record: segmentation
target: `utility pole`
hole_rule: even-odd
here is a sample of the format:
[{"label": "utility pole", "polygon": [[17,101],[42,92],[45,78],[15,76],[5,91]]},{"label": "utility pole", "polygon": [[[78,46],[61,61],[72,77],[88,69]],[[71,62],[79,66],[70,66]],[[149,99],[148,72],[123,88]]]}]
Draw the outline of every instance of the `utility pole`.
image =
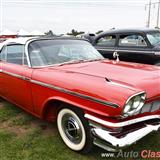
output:
[{"label": "utility pole", "polygon": [[160,6],[160,0],[157,2],[152,3],[151,0],[148,2],[150,3],[145,5],[145,10],[147,6],[148,8],[148,14],[147,23],[146,27],[150,27],[150,22],[151,14],[151,10],[152,4],[153,6],[158,5],[157,16],[156,24],[156,28],[159,28],[159,20]]},{"label": "utility pole", "polygon": [[149,29],[150,24],[150,20],[151,10],[151,0],[150,0],[149,4],[148,17],[147,26]]},{"label": "utility pole", "polygon": [[0,32],[2,32],[3,28],[3,11],[2,8],[3,10],[2,5],[2,0],[0,0]]},{"label": "utility pole", "polygon": [[159,0],[158,5],[157,17],[157,21],[156,28],[159,28],[159,18],[160,6],[160,0]]}]

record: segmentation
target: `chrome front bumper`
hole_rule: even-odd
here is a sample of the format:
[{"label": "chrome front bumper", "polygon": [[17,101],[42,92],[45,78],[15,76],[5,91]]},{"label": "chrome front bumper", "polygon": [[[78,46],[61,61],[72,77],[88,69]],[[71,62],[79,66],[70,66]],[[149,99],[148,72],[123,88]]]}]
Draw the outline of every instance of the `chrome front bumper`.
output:
[{"label": "chrome front bumper", "polygon": [[[116,136],[111,135],[111,132],[104,130],[100,128],[93,128],[92,130],[92,134],[93,134],[95,138],[99,138],[100,139],[105,141],[103,142],[106,142],[110,144],[111,145],[109,145],[105,147],[106,146],[101,147],[105,149],[111,151],[112,148],[113,150],[113,151],[123,148],[135,143],[136,142],[145,136],[154,131],[156,131],[160,130],[160,124],[156,125],[146,125],[146,127],[140,129],[130,133],[126,134],[125,137],[120,138],[114,137]],[[100,146],[101,148],[100,143],[99,143],[95,139],[94,144],[99,146],[99,148]]]},{"label": "chrome front bumper", "polygon": [[[107,128],[108,127],[103,127],[99,124],[89,120],[91,128],[91,132],[94,138],[94,144],[106,150],[111,151],[116,151],[126,147],[135,143],[147,135],[154,131],[156,131],[160,130],[160,118],[159,116],[155,116],[155,119],[159,118],[158,119],[155,124],[148,124],[144,119],[143,123],[143,127],[137,127],[137,129],[134,128],[134,130],[132,129],[127,132],[123,135],[117,136],[116,132],[124,133],[120,130],[112,130]],[[126,125],[120,127],[121,128],[128,126],[129,126],[128,123],[122,123]],[[143,118],[146,119],[146,117]],[[154,119],[151,120],[154,121]],[[136,118],[135,121],[136,123]],[[136,124],[135,122],[134,125]]]}]

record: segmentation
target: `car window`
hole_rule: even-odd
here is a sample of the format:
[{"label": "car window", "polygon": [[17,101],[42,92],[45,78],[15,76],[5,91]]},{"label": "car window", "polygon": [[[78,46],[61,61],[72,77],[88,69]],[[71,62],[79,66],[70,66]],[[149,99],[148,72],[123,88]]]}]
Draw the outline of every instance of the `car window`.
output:
[{"label": "car window", "polygon": [[109,47],[115,46],[116,40],[116,36],[114,35],[106,35],[98,39],[97,44],[99,46],[109,46],[107,47],[111,46]]},{"label": "car window", "polygon": [[22,45],[10,45],[8,46],[7,47],[7,55],[6,60],[7,62],[21,65],[23,64],[23,58],[24,50],[24,46]]},{"label": "car window", "polygon": [[4,61],[6,60],[7,47],[6,46],[2,48],[1,53],[1,60]]},{"label": "car window", "polygon": [[147,46],[147,44],[143,37],[140,35],[134,34],[132,35],[120,35],[119,44],[119,46],[127,46],[130,47],[128,46],[139,47],[143,47]]},{"label": "car window", "polygon": [[150,32],[152,33],[148,33],[147,36],[148,39],[151,44],[154,45],[160,43],[160,32]]},{"label": "car window", "polygon": [[28,49],[31,62],[32,66],[35,67],[52,65],[66,63],[70,63],[74,61],[87,61],[99,59],[104,59],[102,56],[89,42],[81,40],[38,40],[30,43]]}]

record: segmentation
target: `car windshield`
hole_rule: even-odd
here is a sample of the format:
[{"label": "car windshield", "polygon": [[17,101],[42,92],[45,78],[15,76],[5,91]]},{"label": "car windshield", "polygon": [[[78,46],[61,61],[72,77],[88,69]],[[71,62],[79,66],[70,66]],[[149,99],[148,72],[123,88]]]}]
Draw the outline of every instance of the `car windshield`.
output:
[{"label": "car windshield", "polygon": [[160,32],[154,32],[152,33],[148,33],[147,36],[148,39],[152,45],[154,45],[158,43],[160,43]]},{"label": "car windshield", "polygon": [[65,39],[67,40],[61,39],[57,40],[36,40],[30,43],[28,49],[32,67],[36,67],[47,66],[58,64],[62,65],[63,64],[73,63],[87,61],[99,60],[104,59],[100,53],[88,42],[83,40],[71,40]]}]

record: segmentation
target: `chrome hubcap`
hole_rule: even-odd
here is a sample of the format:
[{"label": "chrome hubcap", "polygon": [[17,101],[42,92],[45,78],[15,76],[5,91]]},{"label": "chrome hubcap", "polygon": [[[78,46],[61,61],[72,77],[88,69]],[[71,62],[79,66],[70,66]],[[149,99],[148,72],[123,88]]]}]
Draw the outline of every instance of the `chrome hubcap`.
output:
[{"label": "chrome hubcap", "polygon": [[67,138],[73,143],[77,144],[81,142],[82,138],[82,130],[80,125],[78,121],[75,117],[70,114],[65,114],[62,119],[62,124],[63,130]]}]

